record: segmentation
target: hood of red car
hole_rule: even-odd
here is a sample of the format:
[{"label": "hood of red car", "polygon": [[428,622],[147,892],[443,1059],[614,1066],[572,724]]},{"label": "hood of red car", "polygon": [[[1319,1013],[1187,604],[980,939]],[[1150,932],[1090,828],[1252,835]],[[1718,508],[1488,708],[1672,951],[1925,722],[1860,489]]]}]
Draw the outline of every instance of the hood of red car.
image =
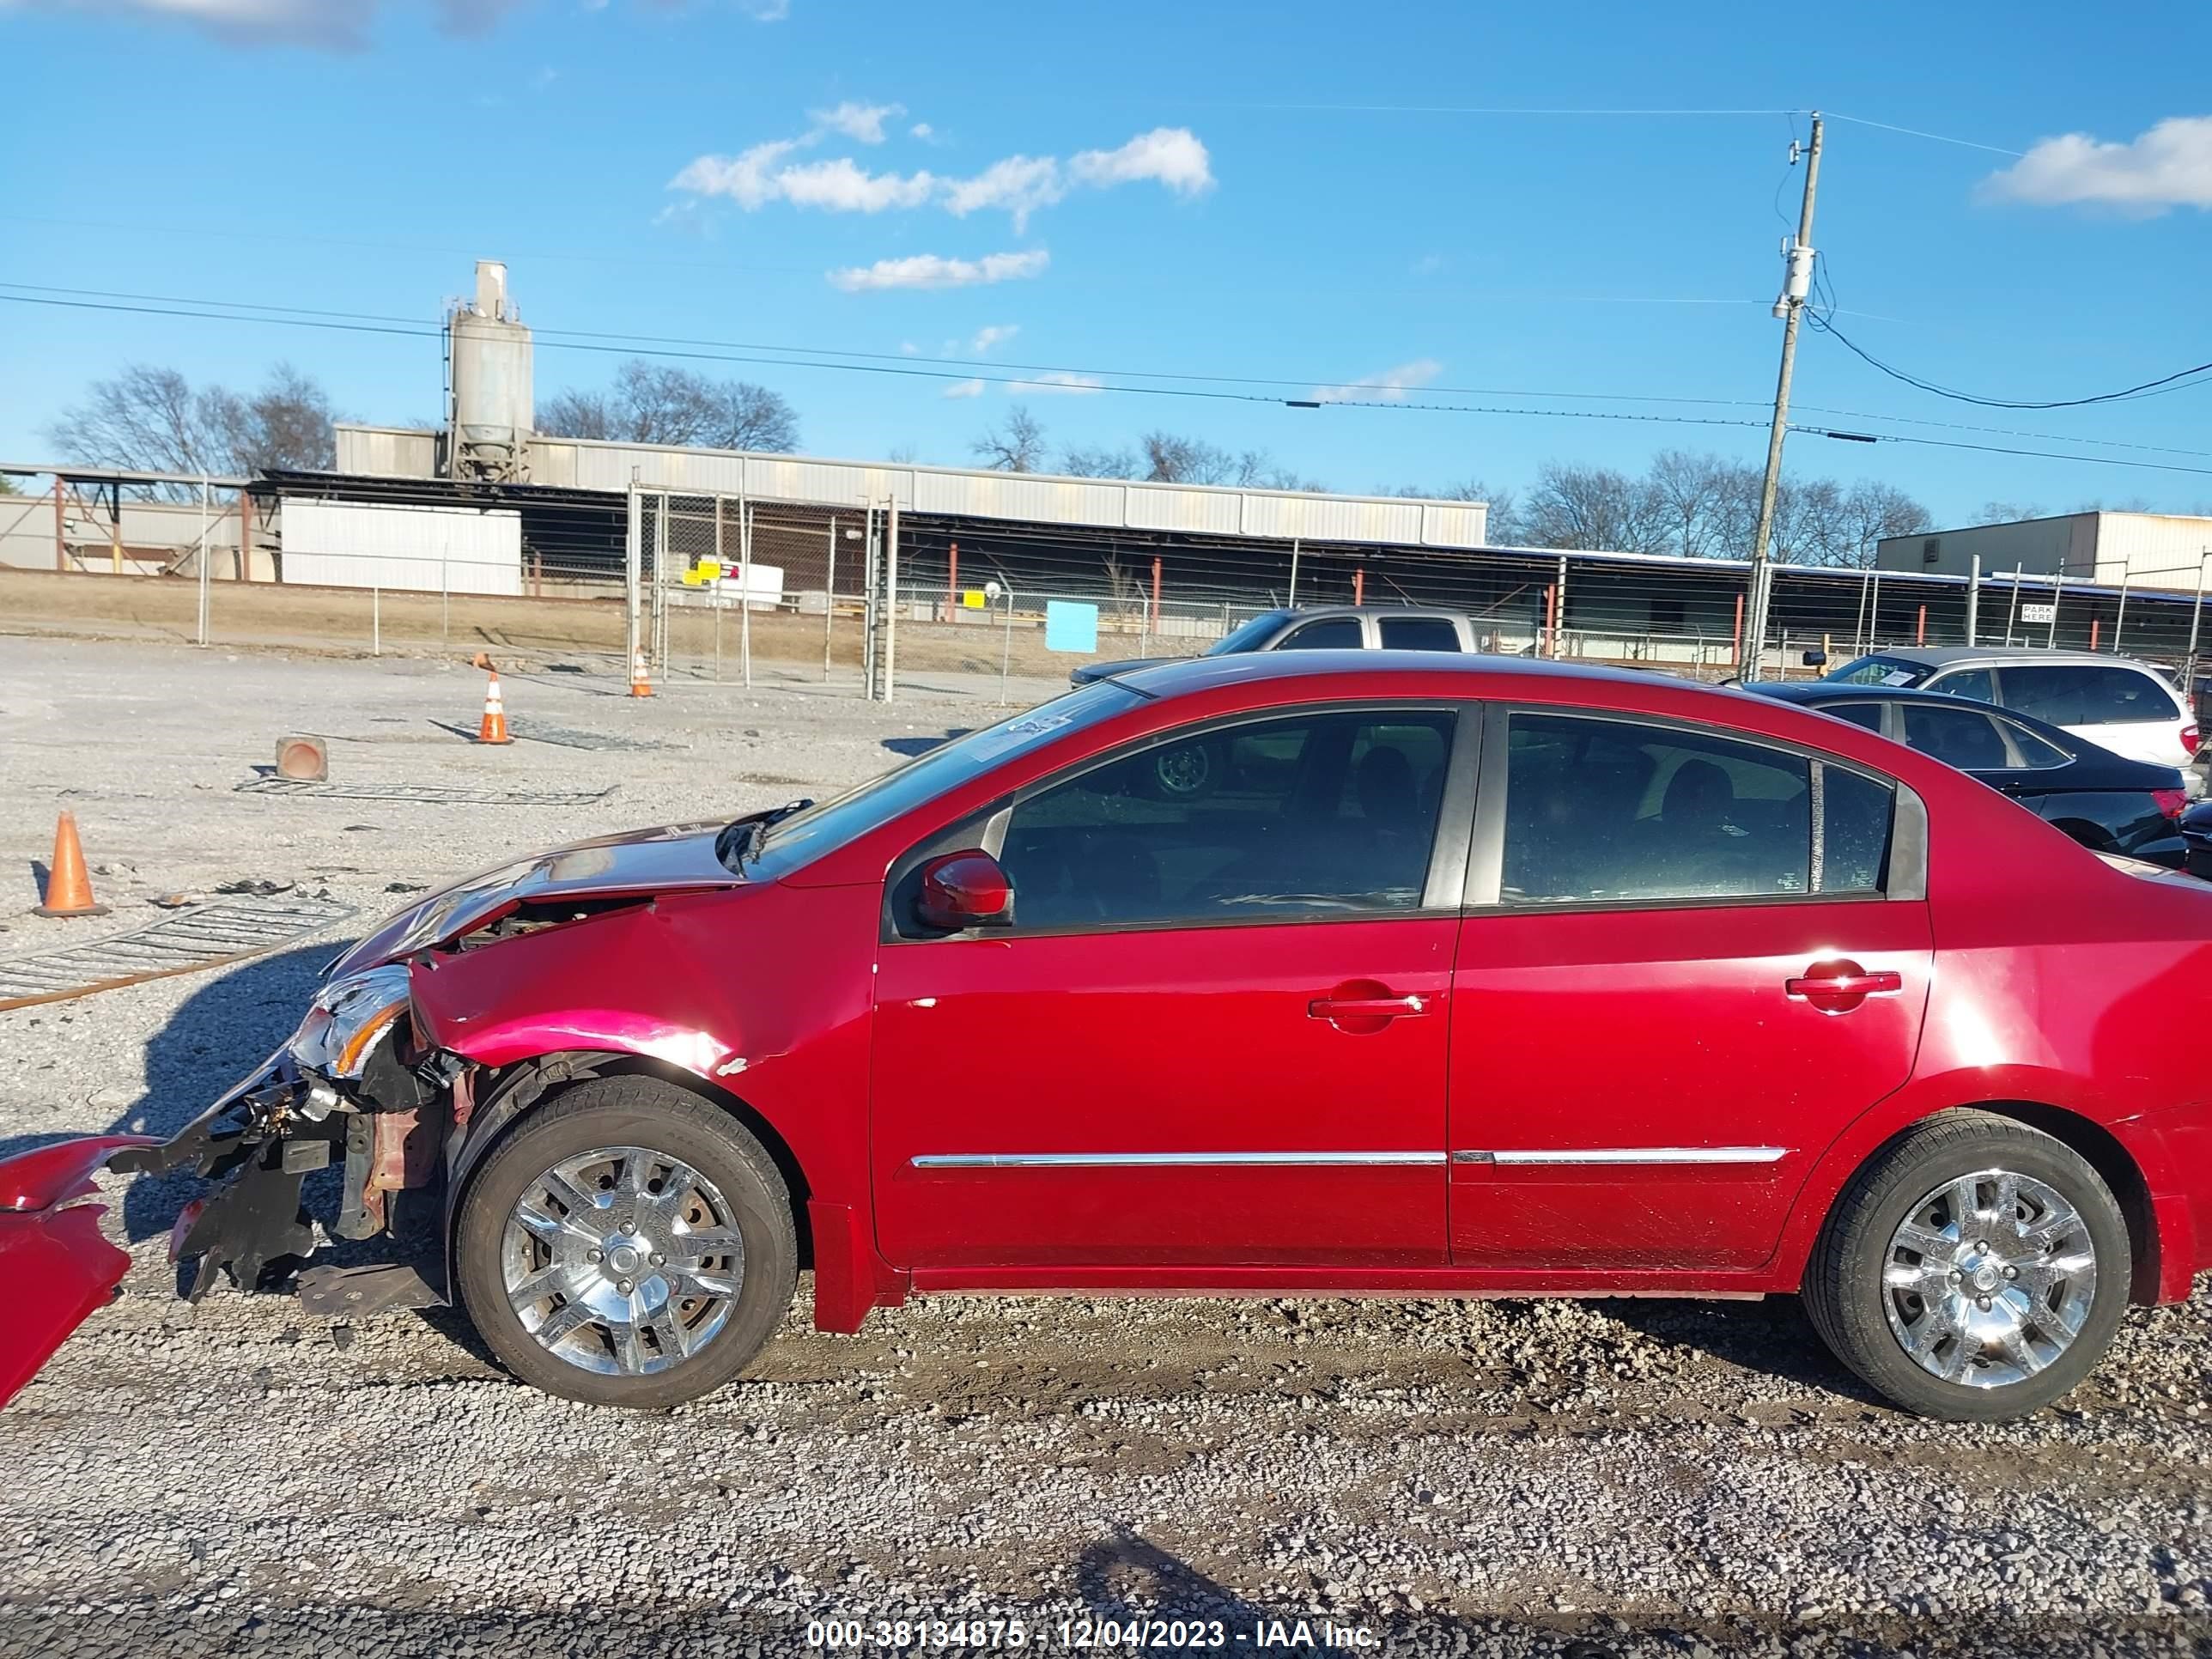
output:
[{"label": "hood of red car", "polygon": [[715,846],[722,822],[684,823],[624,832],[584,841],[484,871],[434,893],[391,916],[332,965],[333,975],[393,961],[469,932],[489,918],[517,904],[630,894],[696,890],[741,884],[744,878],[723,864]]}]

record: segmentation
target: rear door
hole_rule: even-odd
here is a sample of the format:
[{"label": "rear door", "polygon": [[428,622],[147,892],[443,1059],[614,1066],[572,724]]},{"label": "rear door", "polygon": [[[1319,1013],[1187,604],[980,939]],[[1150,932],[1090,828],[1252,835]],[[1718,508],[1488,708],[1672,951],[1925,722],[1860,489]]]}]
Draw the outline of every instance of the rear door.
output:
[{"label": "rear door", "polygon": [[1917,797],[1873,773],[1802,750],[1694,726],[1553,708],[1500,708],[1487,716],[1465,918],[1454,974],[1449,1111],[1450,1224],[1455,1263],[1488,1268],[1706,1272],[1756,1267],[1769,1257],[1810,1164],[1850,1121],[1906,1081],[1914,1063],[1933,954],[1924,891],[1925,819]]},{"label": "rear door", "polygon": [[2180,736],[2185,722],[2173,693],[2157,678],[2138,667],[2125,664],[2006,664],[1998,675],[1999,699],[2002,706],[2064,729],[2115,753],[2167,766],[2186,764],[2191,756]]}]

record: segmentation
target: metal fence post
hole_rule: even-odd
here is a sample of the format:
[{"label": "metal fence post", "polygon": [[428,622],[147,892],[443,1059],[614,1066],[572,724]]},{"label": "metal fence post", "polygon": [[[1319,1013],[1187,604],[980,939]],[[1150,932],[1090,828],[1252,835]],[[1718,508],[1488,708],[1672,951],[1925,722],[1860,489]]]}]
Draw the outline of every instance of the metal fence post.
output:
[{"label": "metal fence post", "polygon": [[2121,637],[2124,628],[2128,597],[2130,572],[2124,570],[2118,604],[2113,639],[2113,650],[2116,655],[2121,653]]},{"label": "metal fence post", "polygon": [[441,647],[450,647],[450,593],[447,550],[441,546]]},{"label": "metal fence post", "polygon": [[2196,598],[2191,608],[2188,648],[2185,665],[2185,684],[2184,690],[2186,708],[2193,715],[2197,711],[2197,693],[2196,684],[2199,635],[2204,599],[2207,562],[2212,560],[2212,547],[2201,551]]},{"label": "metal fence post", "polygon": [[1975,555],[1972,556],[1966,608],[1966,644],[1971,647],[1978,643],[1978,630],[1981,570],[1981,556]]},{"label": "metal fence post", "polygon": [[2053,573],[2053,585],[2050,621],[2045,648],[2055,647],[2061,595],[2063,589],[2063,563]]},{"label": "metal fence post", "polygon": [[1291,561],[1287,605],[1293,609],[1296,605],[1296,589],[1301,547],[1300,538],[1294,538]]},{"label": "metal fence post", "polygon": [[641,653],[640,625],[641,599],[640,585],[642,565],[641,499],[639,469],[632,468],[628,492],[628,516],[625,549],[626,628],[623,672],[625,676],[634,676]]},{"label": "metal fence post", "polygon": [[1013,611],[1013,594],[1010,586],[1002,586],[1002,594],[1005,603],[1002,636],[1001,689],[1000,702],[1002,706],[1009,705],[1011,701],[1008,687],[1010,667],[1012,626]]},{"label": "metal fence post", "polygon": [[372,636],[373,655],[380,657],[380,585],[372,585]]},{"label": "metal fence post", "polygon": [[204,648],[208,644],[210,615],[209,480],[204,473],[200,486],[200,518],[198,546],[198,645]]},{"label": "metal fence post", "polygon": [[896,629],[898,600],[898,503],[895,495],[887,499],[884,550],[885,592],[889,602],[882,653],[884,702],[888,705],[895,701]]},{"label": "metal fence post", "polygon": [[751,605],[750,586],[753,506],[741,495],[738,500],[739,511],[741,635],[740,650],[743,684],[749,688],[753,684],[750,653],[750,622]]},{"label": "metal fence post", "polygon": [[837,537],[837,521],[834,513],[830,516],[828,557],[825,571],[824,608],[825,619],[823,665],[823,679],[826,684],[831,677],[835,597],[835,573]]}]

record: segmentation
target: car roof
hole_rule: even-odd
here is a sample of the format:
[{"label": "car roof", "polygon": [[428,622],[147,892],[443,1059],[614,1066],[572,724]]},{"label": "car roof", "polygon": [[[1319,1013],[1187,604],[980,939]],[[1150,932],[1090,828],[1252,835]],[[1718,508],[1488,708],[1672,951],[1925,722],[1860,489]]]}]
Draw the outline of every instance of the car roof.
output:
[{"label": "car roof", "polygon": [[1873,648],[1850,661],[1875,658],[1934,668],[1966,662],[2001,663],[2024,659],[2063,664],[2091,664],[2142,668],[2149,666],[2136,659],[2105,653],[2066,651],[2032,646],[1887,647]]},{"label": "car roof", "polygon": [[1468,617],[1466,612],[1447,607],[1404,605],[1364,604],[1279,608],[1263,614],[1302,620],[1315,617],[1372,615],[1382,617],[1433,617],[1457,619]]},{"label": "car roof", "polygon": [[1152,697],[1178,697],[1228,684],[1301,678],[1402,672],[1521,677],[1546,683],[1569,680],[1648,687],[1656,679],[1686,691],[1731,696],[1725,690],[1685,678],[1654,672],[1563,664],[1517,656],[1482,653],[1344,648],[1188,658],[1144,667],[1114,677],[1115,683]]},{"label": "car roof", "polygon": [[[1767,697],[1795,703],[1814,703],[1845,701],[1888,701],[1986,708],[1994,707],[1950,693],[1903,687],[1887,687],[1879,685],[1816,680],[1782,682],[1746,682],[1743,689]],[[2016,715],[2018,711],[2007,710],[2007,714]]]}]

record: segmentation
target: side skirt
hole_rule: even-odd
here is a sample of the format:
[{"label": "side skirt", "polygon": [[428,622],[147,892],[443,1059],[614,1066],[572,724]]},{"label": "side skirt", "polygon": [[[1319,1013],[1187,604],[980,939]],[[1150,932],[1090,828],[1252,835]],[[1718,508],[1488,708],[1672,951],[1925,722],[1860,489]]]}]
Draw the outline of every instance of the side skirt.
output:
[{"label": "side skirt", "polygon": [[1727,1274],[1622,1271],[1548,1273],[1455,1268],[1350,1270],[1329,1267],[996,1267],[914,1269],[911,1287],[917,1294],[963,1293],[1127,1295],[1131,1297],[1276,1295],[1460,1298],[1600,1297],[1639,1297],[1753,1301],[1796,1288],[1762,1273]]}]

